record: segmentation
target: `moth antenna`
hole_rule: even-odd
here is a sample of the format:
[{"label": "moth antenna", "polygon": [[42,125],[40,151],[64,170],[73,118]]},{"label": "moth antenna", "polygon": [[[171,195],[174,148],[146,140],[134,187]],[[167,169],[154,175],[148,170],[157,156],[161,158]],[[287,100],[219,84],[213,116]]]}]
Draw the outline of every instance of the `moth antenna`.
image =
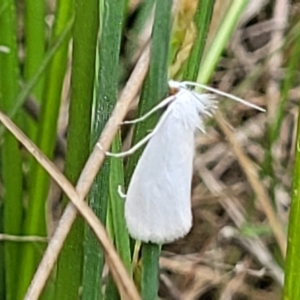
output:
[{"label": "moth antenna", "polygon": [[215,93],[220,95],[231,99],[241,103],[249,107],[253,108],[262,112],[266,112],[266,110],[254,104],[243,99],[233,95],[219,90],[208,86],[200,83],[193,82],[187,81],[181,82],[181,84],[186,87],[189,85],[192,86],[197,86],[204,89]]}]

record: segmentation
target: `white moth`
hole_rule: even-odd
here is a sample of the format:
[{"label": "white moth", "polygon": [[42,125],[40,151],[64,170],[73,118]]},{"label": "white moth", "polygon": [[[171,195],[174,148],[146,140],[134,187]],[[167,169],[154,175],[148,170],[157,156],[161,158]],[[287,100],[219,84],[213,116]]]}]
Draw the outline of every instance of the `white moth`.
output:
[{"label": "white moth", "polygon": [[[191,199],[191,187],[193,164],[195,137],[196,128],[205,133],[204,118],[212,116],[217,107],[215,96],[208,94],[199,94],[188,89],[188,85],[199,85],[191,82],[180,82],[169,81],[170,87],[178,89],[178,93],[164,100],[144,116],[129,123],[135,123],[145,119],[158,109],[169,104],[154,130],[141,141],[128,151],[119,154],[107,153],[112,156],[119,157],[131,154],[138,148],[149,140],[147,145],[139,160],[131,179],[128,189],[125,204],[125,218],[128,230],[131,236],[137,240],[161,244],[171,242],[186,235],[190,231],[192,224]],[[263,111],[263,109],[236,97],[205,86],[199,86],[234,99],[247,105]]]}]

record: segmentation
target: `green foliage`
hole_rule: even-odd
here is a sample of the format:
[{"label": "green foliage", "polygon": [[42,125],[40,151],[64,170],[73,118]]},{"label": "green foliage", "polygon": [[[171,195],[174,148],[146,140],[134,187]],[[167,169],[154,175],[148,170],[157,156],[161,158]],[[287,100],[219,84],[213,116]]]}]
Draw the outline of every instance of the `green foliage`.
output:
[{"label": "green foliage", "polygon": [[[124,1],[113,0],[103,2],[103,12],[101,9],[101,29],[100,42],[98,45],[99,67],[96,71],[98,81],[96,85],[95,96],[95,100],[93,110],[93,120],[91,136],[91,146],[93,147],[110,116],[113,108],[117,100],[118,93],[119,65],[119,60],[123,23]],[[99,247],[98,243],[94,235],[90,229],[86,227],[85,246],[85,254],[83,280],[82,286],[83,288],[82,299],[98,299],[102,297],[101,284],[102,286],[102,280],[101,276],[104,262],[104,256],[103,252]],[[99,173],[96,178],[89,197],[89,203],[92,208],[103,224],[106,224],[108,209],[110,182],[110,160],[106,159]],[[115,220],[113,214],[113,225]],[[120,174],[122,177],[122,169]],[[120,241],[118,236],[118,242]]]},{"label": "green foliage", "polygon": [[[292,203],[290,213],[290,217],[288,235],[288,244],[285,268],[285,280],[284,295],[283,299],[288,300],[297,300],[300,296],[300,287],[296,279],[300,274],[300,260],[299,258],[300,242],[299,234],[300,226],[299,222],[300,218],[300,203],[299,199],[300,191],[300,151],[299,147],[300,143],[300,119],[298,116],[298,124],[296,142],[296,156],[294,166],[293,180],[292,197]],[[281,105],[278,109],[278,118],[276,118],[277,122],[273,127],[274,137],[278,136],[278,127],[281,122],[288,91],[295,81],[295,76],[299,66],[300,44],[300,36],[298,35],[289,59],[287,74],[283,84]],[[299,107],[299,113],[300,111],[300,105]]]},{"label": "green foliage", "polygon": [[[23,209],[22,204],[23,190],[22,167],[22,158],[18,143],[10,133],[6,132],[3,137],[3,143],[1,146],[1,179],[5,188],[5,193],[3,199],[4,206],[3,211],[3,217],[0,221],[2,223],[0,227],[8,234],[20,235],[22,230],[22,217]],[[17,49],[17,41],[16,37],[17,23],[15,12],[15,1],[6,0],[1,2],[0,11],[0,43],[9,48],[9,53],[0,53],[0,109],[7,113],[14,106],[14,102],[19,90],[19,86],[20,72],[18,64]],[[6,298],[4,295],[4,291],[0,291],[0,295],[9,300],[16,299],[16,290],[15,285],[18,278],[19,266],[18,262],[22,252],[16,243],[6,243],[0,251],[0,256],[4,259],[1,266],[5,271],[1,272],[5,277],[0,278],[1,282],[0,286],[5,287],[5,292]],[[15,119],[20,122],[20,113]]]},{"label": "green foliage", "polygon": [[[72,69],[71,86],[71,96],[70,101],[66,159],[65,174],[72,184],[76,183],[89,154],[90,135],[91,113],[94,83],[94,68],[96,56],[96,49],[99,20],[98,1],[78,1],[75,1],[75,17],[73,37]],[[59,258],[58,263],[55,286],[55,297],[58,299],[76,299],[78,295],[82,280],[82,276],[83,260],[78,260],[78,257],[83,257],[84,223],[80,216],[75,221],[69,234]],[[73,278],[66,282],[65,278]],[[68,202],[67,197],[63,202]]]},{"label": "green foliage", "polygon": [[[120,91],[134,66],[137,54],[144,49],[139,38],[146,26],[152,28],[150,62],[148,72],[141,90],[137,115],[143,115],[168,95],[168,73],[172,78],[207,83],[212,76],[236,25],[248,1],[244,0],[231,1],[229,8],[222,17],[208,46],[207,39],[215,2],[210,0],[197,1],[196,13],[188,12],[190,18],[183,14],[174,18],[177,9],[172,9],[173,1],[142,1],[141,5],[133,14],[130,10],[131,1],[103,0],[57,0],[54,14],[54,23],[47,26],[45,19],[51,12],[44,1],[26,0],[24,11],[16,6],[18,1],[3,0],[0,5],[0,110],[4,112],[33,139],[39,148],[53,161],[57,137],[57,127],[61,102],[69,98],[62,91],[70,70],[70,98],[65,165],[65,173],[71,183],[75,184],[89,155],[111,115]],[[0,232],[12,235],[28,235],[49,236],[47,213],[50,179],[44,169],[27,155],[15,138],[0,124],[0,172]],[[124,218],[124,201],[118,193],[118,186],[127,187],[143,149],[140,149],[126,160],[107,158],[95,180],[88,197],[89,204],[106,228],[130,276],[134,279],[144,300],[156,300],[158,296],[160,244],[142,244],[140,253],[133,253],[135,241],[131,240],[128,234]],[[102,299],[113,300],[120,297],[111,272],[103,281],[104,254],[94,234],[79,216],[73,225],[42,299],[76,299],[80,296],[84,300]],[[45,245],[29,242],[21,244],[17,242],[0,241],[0,300],[16,300],[23,298],[45,249]],[[297,279],[300,275],[299,255],[300,241],[298,237],[300,181],[299,122],[294,174],[293,197],[289,228],[289,242],[286,265],[285,299],[299,299],[300,291]],[[268,128],[269,147],[266,151],[263,174],[271,179],[270,194],[274,194],[275,183],[271,147],[278,138],[283,121],[289,91],[294,86],[299,64],[300,46],[296,23],[296,29],[289,41],[289,54],[286,63],[286,72],[281,87],[281,99],[274,122]],[[135,126],[131,143],[135,144],[154,128],[159,117],[158,113]],[[268,226],[255,226],[248,224],[240,231],[246,238],[272,234]],[[40,106],[38,122],[33,122],[32,118],[21,108],[30,95]],[[126,129],[121,128],[115,138],[111,148],[112,153],[122,151],[123,133]],[[16,23],[20,15],[24,20],[24,28]],[[69,201],[63,195],[62,208]],[[2,50],[8,48],[9,52]]]}]

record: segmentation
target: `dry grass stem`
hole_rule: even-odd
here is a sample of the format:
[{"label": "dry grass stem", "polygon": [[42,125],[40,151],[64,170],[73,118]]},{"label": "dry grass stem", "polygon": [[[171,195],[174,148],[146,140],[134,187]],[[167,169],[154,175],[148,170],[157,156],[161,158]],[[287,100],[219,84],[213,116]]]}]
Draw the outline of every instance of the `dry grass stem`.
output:
[{"label": "dry grass stem", "polygon": [[[105,252],[106,259],[120,292],[124,297],[126,299],[140,299],[139,295],[133,282],[129,276],[124,266],[107,234],[105,229],[94,213],[84,200],[84,197],[80,198],[74,188],[61,172],[56,167],[25,135],[7,116],[0,112],[0,120],[4,125],[24,146],[35,158],[59,185],[66,194],[73,204],[78,210],[93,230],[102,245]],[[37,273],[41,275],[37,278],[34,278],[24,298],[29,300],[38,299],[47,278],[44,276],[48,273],[38,270]],[[46,265],[47,270],[51,271],[50,265]],[[53,262],[53,255],[50,253],[52,260]],[[45,280],[40,280],[41,277]]]},{"label": "dry grass stem", "polygon": [[220,112],[218,112],[216,119],[219,126],[226,136],[235,154],[253,189],[256,194],[260,204],[262,207],[276,238],[282,254],[284,258],[286,251],[286,236],[279,221],[273,208],[270,200],[258,176],[257,170],[253,163],[245,154],[240,146],[236,141],[232,132],[228,127],[228,123]]},{"label": "dry grass stem", "polygon": [[33,236],[18,236],[6,234],[0,234],[0,241],[4,241],[19,242],[41,242],[43,243],[48,242],[48,238],[47,237]]},{"label": "dry grass stem", "polygon": [[283,44],[285,36],[284,35],[287,24],[289,13],[289,9],[290,5],[288,0],[276,0],[273,17],[274,23],[276,30],[272,31],[269,51],[270,57],[268,64],[269,73],[270,79],[269,83],[267,87],[268,107],[268,120],[271,125],[274,122],[277,114],[277,108],[279,107],[280,95],[280,87],[279,85],[280,75],[278,72],[282,65],[283,60],[283,56],[282,51],[278,51],[278,47]]}]

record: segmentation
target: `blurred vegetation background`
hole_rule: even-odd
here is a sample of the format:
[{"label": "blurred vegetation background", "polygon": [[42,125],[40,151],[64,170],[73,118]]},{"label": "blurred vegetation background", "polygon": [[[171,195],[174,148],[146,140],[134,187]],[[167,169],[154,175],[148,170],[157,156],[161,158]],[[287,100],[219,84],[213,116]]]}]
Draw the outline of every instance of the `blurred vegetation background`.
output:
[{"label": "blurred vegetation background", "polygon": [[[212,0],[90,0],[24,1],[2,0],[0,4],[0,108],[66,176],[103,224],[141,298],[146,300],[157,299],[300,299],[300,286],[297,282],[300,275],[299,239],[300,167],[298,121],[299,90],[298,77],[300,46],[300,1]],[[89,220],[76,215],[76,210],[61,190],[62,184],[55,176],[51,177],[25,148],[25,138],[17,140],[3,124],[0,124],[0,300],[27,299],[128,299],[139,298],[132,286],[120,290],[120,279],[112,269],[111,260],[88,225]],[[142,150],[125,159],[106,158],[103,164],[95,145],[101,135],[113,152],[124,151],[141,139],[155,126],[160,113],[133,127],[119,125],[117,117],[110,119],[111,127],[105,126],[112,115],[132,119],[145,113],[168,95],[168,79],[188,80],[206,84],[243,98],[267,109],[265,114],[227,99],[221,99],[216,117],[208,121],[206,134],[196,133],[196,148],[191,199],[194,221],[192,230],[186,237],[167,245],[141,244],[128,237],[123,214],[124,202],[118,193],[118,185],[127,187]],[[44,255],[45,265],[39,265]],[[33,285],[39,290],[33,295]],[[114,109],[119,98],[121,104]],[[28,289],[33,278],[35,283]]]}]

